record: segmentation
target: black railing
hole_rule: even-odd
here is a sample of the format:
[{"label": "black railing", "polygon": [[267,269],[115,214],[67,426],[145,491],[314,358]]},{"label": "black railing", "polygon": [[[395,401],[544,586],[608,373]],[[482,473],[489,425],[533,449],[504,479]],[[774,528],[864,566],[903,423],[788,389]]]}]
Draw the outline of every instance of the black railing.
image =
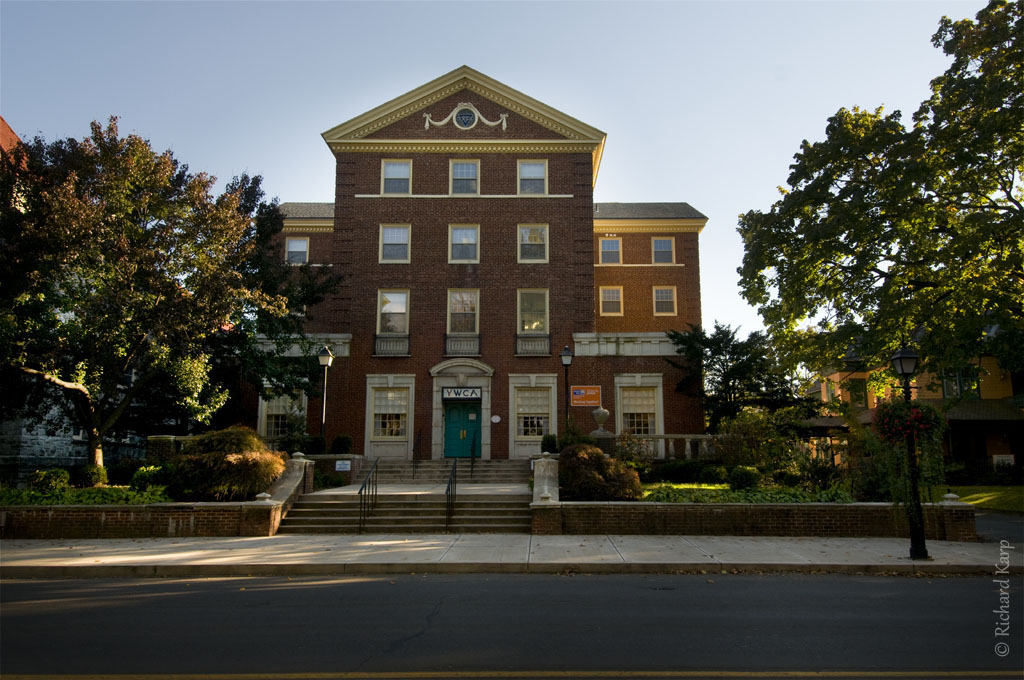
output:
[{"label": "black railing", "polygon": [[375,335],[374,356],[407,356],[410,354],[409,347],[409,335]]},{"label": "black railing", "polygon": [[522,356],[550,356],[551,352],[550,345],[550,335],[517,335],[516,340],[516,354]]},{"label": "black railing", "polygon": [[445,356],[480,356],[481,352],[480,347],[480,335],[451,335],[445,334]]},{"label": "black railing", "polygon": [[445,531],[448,532],[454,512],[456,500],[457,486],[457,459],[453,461],[451,468],[445,493],[446,500],[445,501],[446,512],[445,525]]},{"label": "black railing", "polygon": [[377,499],[377,465],[380,459],[376,459],[361,485],[358,491],[359,501],[359,533],[364,531],[366,520],[376,505]]}]

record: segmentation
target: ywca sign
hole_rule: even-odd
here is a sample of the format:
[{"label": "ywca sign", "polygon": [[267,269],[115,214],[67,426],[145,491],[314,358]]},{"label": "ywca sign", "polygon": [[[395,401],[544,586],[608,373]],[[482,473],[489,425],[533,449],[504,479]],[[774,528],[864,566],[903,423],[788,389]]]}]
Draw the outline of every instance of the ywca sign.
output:
[{"label": "ywca sign", "polygon": [[482,388],[478,387],[459,388],[442,388],[442,398],[445,400],[479,400],[482,396]]}]

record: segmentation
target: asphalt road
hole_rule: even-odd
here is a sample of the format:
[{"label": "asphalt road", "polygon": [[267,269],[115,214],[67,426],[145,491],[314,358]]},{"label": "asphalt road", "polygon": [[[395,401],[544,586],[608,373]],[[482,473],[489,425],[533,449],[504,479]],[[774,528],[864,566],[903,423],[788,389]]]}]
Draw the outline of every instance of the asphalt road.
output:
[{"label": "asphalt road", "polygon": [[[394,577],[0,581],[0,670],[5,680],[66,674],[77,678],[150,677],[190,674],[193,678],[283,680],[344,677],[380,678],[751,677],[852,677],[1021,677],[1024,666],[1024,585],[1018,576],[1008,589],[1008,623],[1000,623],[999,576],[976,578],[935,578],[708,574],[704,575],[403,575]],[[996,635],[998,625],[1008,625],[1007,635]]]}]

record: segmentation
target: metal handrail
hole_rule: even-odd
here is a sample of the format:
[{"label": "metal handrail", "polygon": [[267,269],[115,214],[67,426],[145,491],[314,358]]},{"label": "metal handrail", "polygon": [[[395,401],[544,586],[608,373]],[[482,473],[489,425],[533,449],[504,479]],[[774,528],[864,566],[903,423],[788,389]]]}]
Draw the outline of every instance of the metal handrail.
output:
[{"label": "metal handrail", "polygon": [[454,511],[457,491],[457,459],[453,461],[451,468],[445,493],[446,501],[445,500],[446,508],[445,531],[448,531]]},{"label": "metal handrail", "polygon": [[358,491],[359,501],[359,533],[363,532],[367,518],[374,508],[377,501],[377,466],[380,459],[376,459],[361,485]]},{"label": "metal handrail", "polygon": [[471,466],[470,475],[472,479],[475,469],[475,461],[477,458],[477,448],[478,432],[474,429],[470,452]]}]

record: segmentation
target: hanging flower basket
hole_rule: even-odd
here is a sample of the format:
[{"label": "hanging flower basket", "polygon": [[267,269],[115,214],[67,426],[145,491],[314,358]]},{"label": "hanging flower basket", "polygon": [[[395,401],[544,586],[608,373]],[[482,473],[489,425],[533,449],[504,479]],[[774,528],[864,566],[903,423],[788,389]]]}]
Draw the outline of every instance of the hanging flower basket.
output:
[{"label": "hanging flower basket", "polygon": [[917,440],[928,440],[936,438],[940,435],[945,425],[944,417],[936,408],[918,401],[908,403],[904,401],[881,402],[875,411],[874,428],[879,437],[889,443],[903,443],[909,434],[913,434]]}]

